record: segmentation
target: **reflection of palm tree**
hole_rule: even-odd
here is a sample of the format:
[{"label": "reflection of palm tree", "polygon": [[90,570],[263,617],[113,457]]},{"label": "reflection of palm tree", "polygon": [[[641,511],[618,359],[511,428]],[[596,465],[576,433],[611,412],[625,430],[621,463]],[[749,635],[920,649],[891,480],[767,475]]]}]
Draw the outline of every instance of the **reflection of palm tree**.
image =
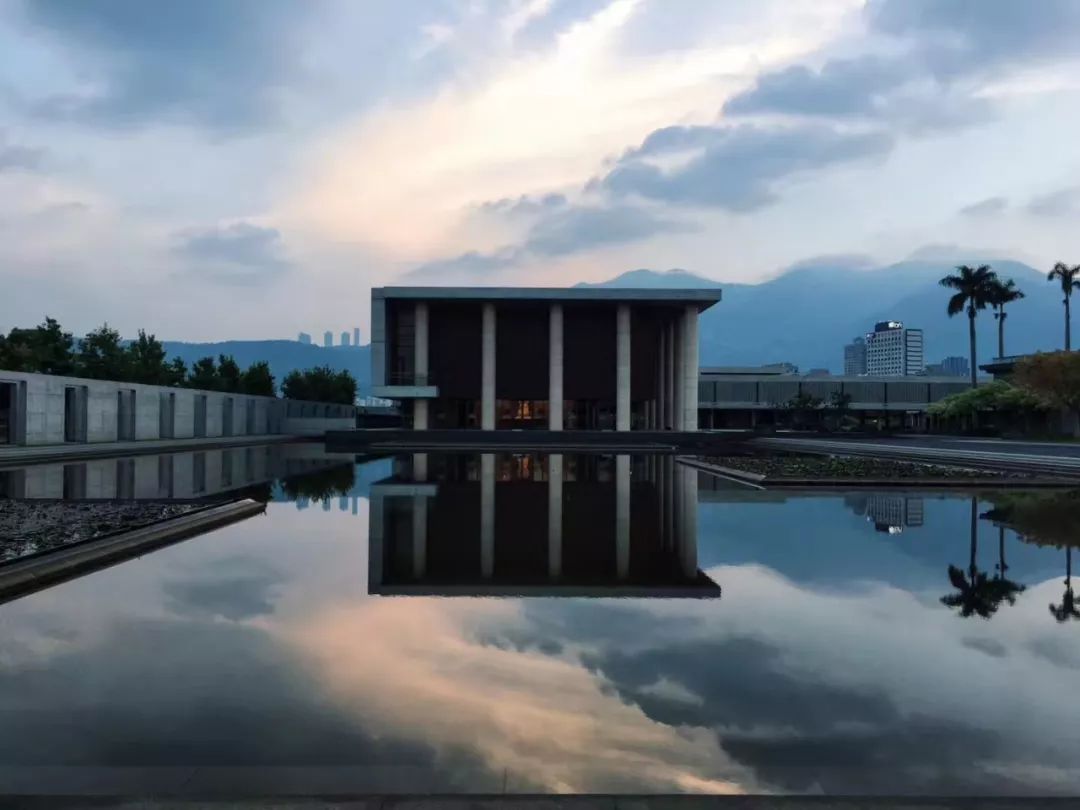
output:
[{"label": "reflection of palm tree", "polygon": [[1074,599],[1074,595],[1071,585],[1071,547],[1066,546],[1066,573],[1065,584],[1066,588],[1063,597],[1061,605],[1056,606],[1053,604],[1048,605],[1050,612],[1058,622],[1064,622],[1070,619],[1080,618],[1080,611],[1077,610]]},{"label": "reflection of palm tree", "polygon": [[941,597],[941,603],[951,608],[959,608],[961,616],[966,618],[975,615],[989,619],[996,611],[1004,596],[1004,589],[990,581],[986,573],[978,570],[976,563],[978,506],[976,497],[972,496],[970,517],[970,558],[967,574],[961,569],[951,564],[948,568],[948,578],[957,592]]},{"label": "reflection of palm tree", "polygon": [[991,583],[995,601],[999,606],[1002,601],[1007,601],[1009,605],[1015,604],[1015,595],[1023,592],[1026,586],[1010,580],[1004,575],[1008,568],[1005,559],[1005,530],[1003,526],[999,526],[999,562],[997,566],[997,571]]}]

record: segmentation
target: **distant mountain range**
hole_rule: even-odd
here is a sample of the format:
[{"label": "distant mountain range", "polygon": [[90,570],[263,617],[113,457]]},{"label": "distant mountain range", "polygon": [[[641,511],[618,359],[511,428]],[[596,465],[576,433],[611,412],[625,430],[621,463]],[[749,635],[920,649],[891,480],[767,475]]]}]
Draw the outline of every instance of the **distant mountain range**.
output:
[{"label": "distant mountain range", "polygon": [[[790,361],[804,371],[819,367],[842,372],[844,344],[871,330],[877,321],[896,320],[924,330],[926,363],[934,363],[949,355],[969,356],[966,317],[948,318],[944,310],[950,293],[938,285],[939,279],[953,270],[953,262],[912,259],[876,269],[824,262],[801,264],[768,281],[758,284],[722,283],[679,270],[660,272],[642,269],[627,272],[605,283],[580,286],[662,288],[720,287],[724,300],[704,313],[700,323],[702,365],[753,365]],[[1059,286],[1047,282],[1045,274],[1021,262],[1008,260],[988,260],[1002,278],[1013,278],[1027,297],[1007,307],[1006,353],[1013,354],[1063,347],[1063,310]],[[980,364],[997,355],[997,330],[992,311],[980,312],[976,323]]]},{"label": "distant mountain range", "polygon": [[312,344],[305,344],[292,340],[245,340],[208,343],[192,343],[176,341],[163,341],[163,346],[170,357],[180,357],[190,366],[194,361],[207,356],[231,355],[242,368],[259,361],[267,361],[279,387],[287,373],[295,369],[304,369],[325,365],[337,370],[349,370],[357,380],[361,395],[367,394],[370,390],[371,379],[370,368],[370,345],[324,347]]},{"label": "distant mountain range", "polygon": [[[843,260],[803,263],[761,284],[722,283],[681,270],[656,271],[645,269],[632,270],[606,282],[578,286],[629,288],[721,288],[723,301],[703,314],[700,325],[702,365],[754,365],[791,361],[804,371],[819,367],[841,372],[844,345],[885,319],[924,329],[926,363],[934,363],[949,355],[968,356],[966,317],[948,318],[944,312],[949,295],[937,282],[954,268],[950,261],[917,259],[872,269]],[[358,379],[361,395],[370,392],[370,347],[323,347],[290,340],[257,340],[210,343],[163,342],[170,356],[179,356],[189,364],[202,357],[230,353],[242,367],[262,359],[268,361],[279,385],[288,371],[322,365],[348,370]],[[1063,340],[1063,311],[1059,287],[1046,281],[1045,274],[1019,261],[989,260],[1000,276],[1013,279],[1028,297],[1009,306],[1006,327],[1006,351],[1011,354],[1061,348]],[[996,323],[990,310],[978,315],[979,363],[997,355]]]}]

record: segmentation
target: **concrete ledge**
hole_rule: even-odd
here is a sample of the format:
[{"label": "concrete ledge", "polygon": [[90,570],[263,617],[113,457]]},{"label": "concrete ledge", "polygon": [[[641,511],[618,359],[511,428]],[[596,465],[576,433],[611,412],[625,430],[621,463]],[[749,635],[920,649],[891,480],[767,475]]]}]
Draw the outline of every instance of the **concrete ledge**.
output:
[{"label": "concrete ledge", "polygon": [[497,430],[487,431],[471,429],[453,430],[358,430],[328,431],[325,438],[327,449],[334,451],[424,451],[487,452],[525,450],[560,452],[657,453],[675,453],[717,454],[729,451],[750,435],[746,432],[706,432],[582,430],[553,431],[545,430]]},{"label": "concrete ledge", "polygon": [[158,798],[107,796],[23,796],[0,801],[0,810],[10,807],[43,810],[57,808],[108,808],[137,810],[252,810],[257,807],[275,810],[453,810],[500,810],[504,808],[527,808],[531,810],[703,810],[708,807],[724,810],[959,810],[1035,810],[1080,807],[1080,801],[1069,798],[934,798],[742,796],[662,795],[377,795],[361,794],[335,796],[271,795],[255,798]]},{"label": "concrete ledge", "polygon": [[145,440],[128,442],[79,443],[52,445],[6,447],[0,450],[0,469],[48,463],[74,462],[96,458],[117,458],[151,454],[178,453],[211,449],[292,442],[306,440],[302,436],[270,434],[253,436],[215,437],[192,439]]},{"label": "concrete ledge", "polygon": [[25,557],[0,566],[0,604],[76,577],[113,565],[144,553],[246,518],[265,511],[265,505],[250,498],[195,511],[148,526],[106,537],[81,541],[62,548]]}]

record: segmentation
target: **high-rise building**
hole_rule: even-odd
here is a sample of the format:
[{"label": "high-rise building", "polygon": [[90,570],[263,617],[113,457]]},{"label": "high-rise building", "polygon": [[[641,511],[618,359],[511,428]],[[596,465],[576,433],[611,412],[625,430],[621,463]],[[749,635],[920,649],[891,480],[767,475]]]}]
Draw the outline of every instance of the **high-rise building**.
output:
[{"label": "high-rise building", "polygon": [[353,338],[352,345],[356,347],[360,347],[360,331],[359,327],[354,327],[353,332]]},{"label": "high-rise building", "polygon": [[923,373],[924,369],[923,336],[922,330],[905,328],[901,321],[886,321],[877,323],[873,332],[866,335],[867,374],[873,376],[911,376]]},{"label": "high-rise building", "polygon": [[312,341],[312,338],[310,334],[305,332],[299,332],[297,340],[302,344],[311,345]]},{"label": "high-rise building", "polygon": [[348,331],[343,331],[341,334],[341,341],[340,345],[344,347],[350,346],[350,335]]},{"label": "high-rise building", "polygon": [[323,341],[323,345],[328,348],[333,346],[333,332],[329,331],[324,332]]},{"label": "high-rise building", "polygon": [[857,337],[849,344],[845,345],[844,350],[844,374],[849,376],[864,375],[867,373],[867,352],[866,341],[861,337]]},{"label": "high-rise building", "polygon": [[968,358],[960,356],[950,356],[943,359],[941,364],[944,374],[948,376],[967,377],[970,372],[970,367]]}]

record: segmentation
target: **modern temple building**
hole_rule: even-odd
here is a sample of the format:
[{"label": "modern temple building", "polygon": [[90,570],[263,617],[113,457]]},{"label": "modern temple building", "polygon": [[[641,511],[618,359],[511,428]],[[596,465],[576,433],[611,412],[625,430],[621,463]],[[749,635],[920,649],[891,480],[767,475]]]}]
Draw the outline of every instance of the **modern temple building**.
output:
[{"label": "modern temple building", "polygon": [[698,314],[720,300],[720,290],[677,289],[669,290],[589,288],[455,288],[389,287],[372,289],[372,380],[374,396],[401,401],[415,429],[502,429],[535,428],[554,430],[698,430]]}]

